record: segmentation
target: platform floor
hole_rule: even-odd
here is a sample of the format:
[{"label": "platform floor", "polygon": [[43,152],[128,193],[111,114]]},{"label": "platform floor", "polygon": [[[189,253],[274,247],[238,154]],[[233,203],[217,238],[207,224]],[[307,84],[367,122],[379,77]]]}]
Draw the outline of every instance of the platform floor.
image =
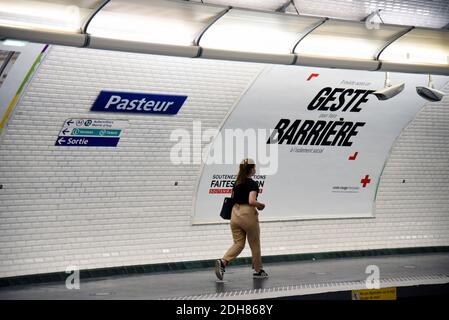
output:
[{"label": "platform floor", "polygon": [[377,265],[380,271],[381,287],[398,287],[431,284],[449,284],[449,253],[422,254],[336,259],[265,264],[265,268],[270,278],[253,280],[251,266],[231,266],[227,268],[223,282],[217,280],[212,269],[201,269],[184,271],[144,274],[92,279],[81,279],[79,290],[68,290],[63,282],[0,288],[0,300],[19,299],[48,299],[52,300],[63,299],[91,300],[96,299],[231,299],[258,299],[297,296],[351,290],[366,289],[365,282],[368,276],[365,272],[368,265]]}]

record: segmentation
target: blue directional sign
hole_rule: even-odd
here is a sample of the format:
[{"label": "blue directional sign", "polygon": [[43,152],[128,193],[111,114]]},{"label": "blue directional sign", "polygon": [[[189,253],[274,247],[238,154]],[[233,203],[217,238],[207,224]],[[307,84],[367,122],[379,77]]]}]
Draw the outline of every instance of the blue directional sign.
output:
[{"label": "blue directional sign", "polygon": [[81,137],[83,136],[71,137],[59,136],[55,143],[56,146],[86,146],[109,147],[116,147],[120,139],[121,138],[115,138],[107,137],[109,138],[97,137]]},{"label": "blue directional sign", "polygon": [[148,114],[159,114],[172,115],[177,114],[179,110],[187,99],[187,96],[179,95],[152,94],[109,91],[102,90],[95,101],[91,108],[91,111],[114,112],[124,112]]},{"label": "blue directional sign", "polygon": [[122,120],[96,119],[67,119],[64,123],[62,128],[55,142],[55,146],[107,147],[116,147],[120,139],[120,136],[123,130],[127,125],[128,121]]}]

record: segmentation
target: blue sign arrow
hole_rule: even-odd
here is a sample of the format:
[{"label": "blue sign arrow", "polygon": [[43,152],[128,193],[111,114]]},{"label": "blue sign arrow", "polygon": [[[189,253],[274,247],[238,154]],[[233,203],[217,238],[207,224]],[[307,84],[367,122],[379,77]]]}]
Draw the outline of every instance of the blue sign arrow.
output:
[{"label": "blue sign arrow", "polygon": [[55,146],[87,146],[112,147],[116,147],[120,139],[121,138],[105,137],[69,137],[59,136],[55,143]]}]

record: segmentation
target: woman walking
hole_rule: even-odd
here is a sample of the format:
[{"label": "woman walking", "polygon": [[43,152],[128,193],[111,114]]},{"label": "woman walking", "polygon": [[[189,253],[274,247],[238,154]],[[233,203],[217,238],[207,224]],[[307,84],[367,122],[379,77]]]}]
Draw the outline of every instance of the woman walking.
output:
[{"label": "woman walking", "polygon": [[230,225],[234,243],[221,259],[216,260],[215,265],[215,274],[221,281],[227,265],[239,255],[245,246],[246,238],[248,239],[252,254],[252,266],[254,270],[253,278],[265,278],[269,275],[262,269],[262,264],[260,244],[260,232],[258,216],[258,210],[264,210],[265,204],[257,201],[259,189],[258,185],[251,177],[255,174],[256,170],[255,162],[251,159],[245,159],[240,163],[238,175],[233,188],[233,197],[235,201],[232,212]]}]

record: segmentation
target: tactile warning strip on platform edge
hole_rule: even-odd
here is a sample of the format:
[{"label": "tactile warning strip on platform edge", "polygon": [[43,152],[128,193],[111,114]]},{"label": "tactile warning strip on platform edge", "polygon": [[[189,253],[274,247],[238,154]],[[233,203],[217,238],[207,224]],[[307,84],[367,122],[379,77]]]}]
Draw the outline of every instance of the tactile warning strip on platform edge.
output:
[{"label": "tactile warning strip on platform edge", "polygon": [[[232,300],[236,299],[243,300],[260,299],[284,297],[305,295],[343,291],[358,290],[366,289],[365,279],[357,281],[328,282],[316,283],[310,283],[298,285],[259,289],[239,290],[234,290],[225,292],[188,296],[164,298],[158,300]],[[449,283],[449,275],[439,274],[433,274],[431,275],[410,276],[398,277],[393,277],[380,280],[380,288],[399,287],[403,287],[420,285],[441,284]]]}]

